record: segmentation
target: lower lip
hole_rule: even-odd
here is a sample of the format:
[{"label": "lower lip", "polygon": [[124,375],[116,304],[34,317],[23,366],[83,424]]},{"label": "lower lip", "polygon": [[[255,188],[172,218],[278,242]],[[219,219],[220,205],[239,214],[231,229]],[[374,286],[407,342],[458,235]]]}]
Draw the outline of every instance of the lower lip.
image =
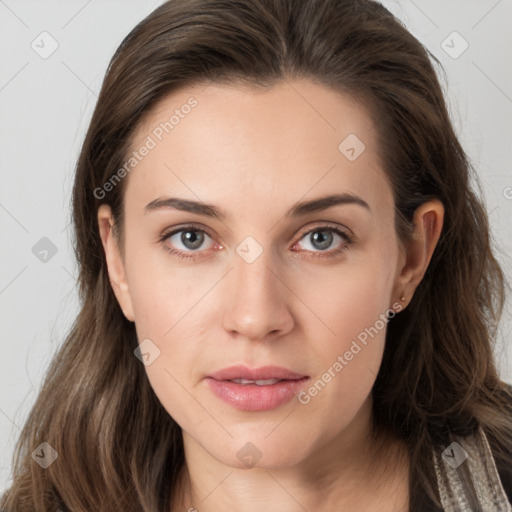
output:
[{"label": "lower lip", "polygon": [[207,378],[208,384],[215,395],[228,404],[239,410],[246,411],[264,411],[274,409],[291,401],[297,394],[309,378],[305,377],[304,378],[295,380],[283,380],[271,385],[261,386],[254,384],[250,384],[244,385],[225,380],[219,381],[212,378]]}]

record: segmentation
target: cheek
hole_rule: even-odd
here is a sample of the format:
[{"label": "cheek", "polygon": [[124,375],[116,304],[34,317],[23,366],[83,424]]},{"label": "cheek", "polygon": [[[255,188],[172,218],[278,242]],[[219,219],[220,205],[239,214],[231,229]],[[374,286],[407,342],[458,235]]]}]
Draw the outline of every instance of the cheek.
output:
[{"label": "cheek", "polygon": [[139,342],[148,344],[149,352],[156,354],[145,368],[150,384],[159,400],[168,413],[183,426],[191,425],[199,419],[206,421],[205,412],[191,397],[194,393],[192,377],[199,362],[205,359],[204,347],[201,343],[206,338],[207,330],[198,320],[201,303],[197,304],[199,300],[208,290],[210,286],[205,282],[194,284],[186,276],[187,272],[174,271],[171,275],[168,268],[166,273],[154,266],[146,265],[133,274],[130,284],[130,288],[136,321],[135,325]]},{"label": "cheek", "polygon": [[203,279],[198,278],[197,271],[190,266],[180,267],[163,248],[147,248],[146,251],[134,251],[127,265],[128,280],[130,289],[130,294],[138,329],[146,336],[152,335],[159,338],[170,336],[181,319],[186,320],[188,316],[195,314],[194,303],[199,299],[198,295],[207,291],[207,282]]},{"label": "cheek", "polygon": [[[305,328],[310,329],[306,339],[321,339],[326,340],[318,345],[324,352],[324,356],[348,350],[350,343],[362,333],[362,339],[365,332],[376,324],[379,331],[384,331],[381,319],[389,310],[393,302],[391,295],[395,273],[394,256],[391,248],[386,255],[377,258],[367,253],[362,253],[353,259],[332,268],[328,274],[316,272],[293,284],[294,290],[311,312],[303,315]],[[375,254],[383,254],[375,250]]]},{"label": "cheek", "polygon": [[309,322],[310,330],[306,338],[319,341],[310,345],[310,355],[317,363],[318,371],[304,397],[303,403],[308,402],[324,423],[328,424],[334,419],[333,425],[339,425],[355,414],[370,392],[379,370],[384,348],[387,325],[390,319],[391,293],[395,272],[393,248],[374,253],[383,256],[359,258],[358,262],[332,273],[321,288],[307,283],[298,293],[308,305],[314,305],[314,312],[322,321],[313,320]]},{"label": "cheek", "polygon": [[193,359],[201,351],[201,342],[205,339],[206,329],[200,321],[201,309],[208,300],[205,296],[209,289],[208,282],[203,281],[196,286],[188,280],[179,275],[155,276],[151,270],[141,275],[144,279],[135,281],[131,289],[138,339],[142,340],[148,338],[160,349],[160,366],[164,363],[170,371],[184,371],[187,366],[193,364]]}]

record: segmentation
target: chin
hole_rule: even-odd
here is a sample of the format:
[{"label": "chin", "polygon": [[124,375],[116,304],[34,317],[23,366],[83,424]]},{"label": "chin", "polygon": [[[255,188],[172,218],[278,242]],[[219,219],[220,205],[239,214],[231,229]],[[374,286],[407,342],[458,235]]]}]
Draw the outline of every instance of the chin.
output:
[{"label": "chin", "polygon": [[273,440],[254,437],[251,442],[251,436],[247,436],[243,440],[238,439],[230,439],[229,446],[224,446],[216,445],[213,450],[209,450],[210,454],[220,462],[226,465],[239,469],[281,469],[293,467],[300,463],[308,457],[308,450],[304,445],[296,442],[285,444],[285,440],[276,436]]}]

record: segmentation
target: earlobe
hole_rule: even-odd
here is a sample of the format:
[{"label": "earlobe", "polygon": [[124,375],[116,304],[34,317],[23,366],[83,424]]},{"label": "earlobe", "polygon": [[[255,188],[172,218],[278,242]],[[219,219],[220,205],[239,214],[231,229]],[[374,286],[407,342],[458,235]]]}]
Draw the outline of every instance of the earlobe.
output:
[{"label": "earlobe", "polygon": [[439,200],[433,199],[420,205],[415,212],[413,219],[414,227],[414,231],[412,239],[406,243],[405,258],[405,262],[400,272],[395,286],[399,291],[400,297],[404,297],[411,298],[416,288],[423,278],[431,259],[440,237],[442,229],[444,217],[444,206]]},{"label": "earlobe", "polygon": [[98,210],[98,224],[100,236],[105,254],[109,278],[112,288],[120,306],[126,318],[130,321],[134,322],[134,317],[132,303],[124,263],[115,237],[113,231],[114,220],[109,205],[101,205]]}]

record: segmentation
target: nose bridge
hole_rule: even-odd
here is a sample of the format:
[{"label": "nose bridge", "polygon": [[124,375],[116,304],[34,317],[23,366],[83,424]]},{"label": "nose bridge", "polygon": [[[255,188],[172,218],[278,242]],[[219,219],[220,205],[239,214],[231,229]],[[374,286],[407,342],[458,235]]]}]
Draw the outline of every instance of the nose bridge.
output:
[{"label": "nose bridge", "polygon": [[261,339],[276,331],[285,332],[291,328],[293,321],[286,299],[282,284],[275,274],[279,275],[279,270],[269,248],[265,248],[252,237],[247,237],[237,246],[233,261],[234,269],[230,274],[227,294],[225,298],[223,316],[224,328],[229,331],[235,331],[245,337],[253,339]]}]

